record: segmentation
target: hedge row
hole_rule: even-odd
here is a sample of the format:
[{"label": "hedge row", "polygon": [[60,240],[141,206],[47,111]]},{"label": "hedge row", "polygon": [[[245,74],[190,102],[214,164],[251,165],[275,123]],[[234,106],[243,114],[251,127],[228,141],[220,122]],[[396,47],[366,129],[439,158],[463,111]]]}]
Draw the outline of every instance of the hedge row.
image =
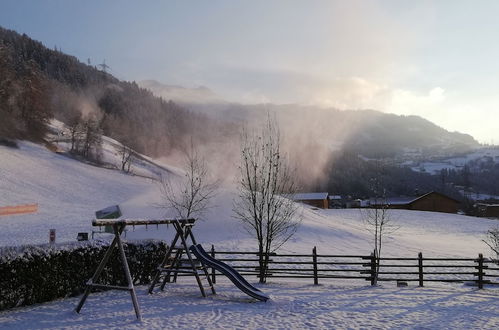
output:
[{"label": "hedge row", "polygon": [[[67,245],[25,247],[0,250],[0,310],[49,301],[60,298],[78,295],[84,291],[86,281],[92,276],[109,245],[109,242],[92,241],[83,243]],[[139,285],[150,283],[154,271],[164,255],[167,247],[164,241],[142,241],[126,242],[124,246],[134,284]],[[122,285],[126,283],[117,247],[113,253],[98,282],[103,284]]]}]

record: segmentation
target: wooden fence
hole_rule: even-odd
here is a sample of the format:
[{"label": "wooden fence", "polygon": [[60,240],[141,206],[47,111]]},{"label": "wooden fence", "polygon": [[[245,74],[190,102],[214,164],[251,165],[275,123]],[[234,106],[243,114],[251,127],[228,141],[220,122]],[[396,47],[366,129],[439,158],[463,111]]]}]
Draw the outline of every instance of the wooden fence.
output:
[{"label": "wooden fence", "polygon": [[[313,279],[313,283],[317,285],[320,279],[346,279],[370,281],[371,285],[375,284],[377,274],[377,281],[390,281],[417,282],[419,286],[424,286],[424,282],[468,282],[475,283],[478,288],[483,288],[484,284],[493,285],[499,285],[499,269],[498,260],[485,259],[481,253],[477,258],[428,258],[419,253],[417,257],[386,257],[376,258],[374,254],[368,255],[344,255],[318,254],[315,246],[310,254],[271,254],[267,272],[268,278],[298,278]],[[244,276],[259,276],[258,252],[216,251],[212,245],[211,253],[213,257],[230,265]],[[216,284],[216,276],[218,272],[212,270],[212,279]],[[377,273],[377,265],[379,261],[379,270]]]}]

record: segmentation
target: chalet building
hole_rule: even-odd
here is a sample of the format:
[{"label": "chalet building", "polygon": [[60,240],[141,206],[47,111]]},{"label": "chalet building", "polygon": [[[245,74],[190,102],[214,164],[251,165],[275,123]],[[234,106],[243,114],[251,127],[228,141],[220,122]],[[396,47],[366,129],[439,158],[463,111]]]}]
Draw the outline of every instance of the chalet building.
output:
[{"label": "chalet building", "polygon": [[477,215],[480,217],[495,218],[499,218],[499,204],[492,204],[478,203],[477,206]]},{"label": "chalet building", "polygon": [[382,203],[386,203],[390,209],[404,209],[411,210],[428,211],[450,213],[457,213],[460,202],[446,195],[436,192],[430,192],[418,197],[412,197],[388,198],[385,200],[369,200],[368,207],[373,207]]},{"label": "chalet building", "polygon": [[314,193],[299,193],[294,195],[293,200],[297,202],[299,202],[319,208],[328,209],[329,207],[328,192],[318,192]]},{"label": "chalet building", "polygon": [[339,195],[329,195],[328,197],[329,201],[329,205],[328,203],[329,208],[343,208],[344,206],[343,200],[341,196]]}]

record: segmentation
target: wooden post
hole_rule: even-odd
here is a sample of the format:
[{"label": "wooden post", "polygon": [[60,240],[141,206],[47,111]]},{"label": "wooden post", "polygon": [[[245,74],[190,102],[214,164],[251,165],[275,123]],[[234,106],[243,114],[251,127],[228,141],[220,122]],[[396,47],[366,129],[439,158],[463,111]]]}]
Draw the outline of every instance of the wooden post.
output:
[{"label": "wooden post", "polygon": [[[215,284],[216,284],[216,273],[215,268],[212,267],[212,283]],[[213,244],[212,243],[211,250],[211,255],[215,260],[215,249]]]},{"label": "wooden post", "polygon": [[318,285],[318,275],[317,258],[317,250],[316,246],[314,246],[313,251],[313,265],[314,281],[314,285]]},{"label": "wooden post", "polygon": [[108,261],[112,253],[115,246],[116,246],[119,234],[115,234],[115,236],[112,242],[105,253],[105,254],[98,266],[97,269],[91,279],[91,280],[87,281],[86,288],[84,293],[80,301],[75,310],[78,314],[79,313],[84,304],[92,289],[92,284],[96,283],[100,275]]},{"label": "wooden post", "polygon": [[[122,290],[126,290],[130,292],[137,320],[142,320],[141,314],[135,290],[126,257],[122,241],[120,236],[126,227],[126,224],[113,224],[112,226],[115,236],[111,244],[108,248],[96,271],[91,279],[87,282],[85,292],[75,310],[78,314],[79,313],[92,289],[93,288],[106,288]],[[117,245],[125,276],[128,286],[118,286],[102,284],[98,284],[97,282],[114,249]]]},{"label": "wooden post", "polygon": [[418,262],[419,280],[419,286],[422,287],[424,286],[423,269],[423,259],[422,252],[419,252],[418,257]]},{"label": "wooden post", "polygon": [[375,249],[371,255],[371,284],[372,286],[376,285],[377,281],[376,276],[376,251]]},{"label": "wooden post", "polygon": [[133,282],[126,257],[123,245],[120,237],[120,233],[124,230],[125,225],[123,225],[121,229],[118,225],[113,225],[114,230],[117,235],[117,242],[118,248],[122,262],[122,265],[124,269],[125,275],[130,292],[136,316],[136,317],[140,322],[142,319],[138,302],[134,286],[133,287]]},{"label": "wooden post", "polygon": [[478,278],[477,282],[478,286],[479,289],[483,289],[483,280],[484,270],[483,272],[484,266],[483,268],[484,260],[483,255],[481,252],[477,260],[478,264]]}]

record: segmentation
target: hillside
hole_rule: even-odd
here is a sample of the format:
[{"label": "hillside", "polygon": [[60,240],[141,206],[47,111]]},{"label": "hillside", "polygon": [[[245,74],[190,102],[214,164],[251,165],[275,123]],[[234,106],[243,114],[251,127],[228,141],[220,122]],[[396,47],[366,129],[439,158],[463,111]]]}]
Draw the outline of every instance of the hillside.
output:
[{"label": "hillside", "polygon": [[105,135],[123,142],[140,152],[149,155],[166,155],[175,150],[181,149],[184,143],[192,138],[204,141],[208,143],[217,135],[212,132],[223,132],[216,123],[205,116],[194,113],[172,102],[156,97],[149,91],[140,87],[134,82],[120,81],[105,71],[99,70],[94,66],[81,63],[77,58],[63,53],[56,49],[52,50],[27,36],[0,27],[0,115],[3,119],[0,125],[0,140],[5,138],[42,140],[46,131],[46,123],[54,117],[68,124],[77,121],[95,121]]},{"label": "hillside", "polygon": [[[133,218],[161,217],[167,215],[164,210],[154,206],[161,200],[157,185],[153,180],[91,165],[51,152],[42,146],[27,142],[21,142],[19,150],[0,146],[0,156],[2,160],[0,171],[2,190],[10,192],[0,196],[0,205],[39,203],[39,213],[33,214],[1,217],[0,246],[47,243],[49,229],[56,229],[58,242],[74,242],[78,232],[90,232],[94,211],[110,205],[120,204],[125,217]],[[393,217],[400,229],[386,238],[385,249],[386,255],[413,255],[420,250],[429,255],[450,256],[473,256],[480,252],[489,253],[481,240],[485,232],[498,221],[457,215],[399,210],[393,212]],[[338,253],[367,253],[370,249],[370,236],[362,223],[362,215],[358,209],[334,210],[314,210],[304,205],[300,210],[301,226],[290,242],[284,246],[283,251],[298,252],[309,252],[315,244],[322,251],[334,251]],[[233,188],[227,187],[220,190],[214,203],[215,207],[196,225],[198,241],[207,245],[213,244],[222,249],[251,250],[255,248],[254,242],[234,219],[232,212],[232,199],[235,193]],[[153,238],[168,239],[172,234],[171,228],[164,227],[128,229],[127,238]],[[110,238],[105,234],[99,234],[99,238]]]}]

